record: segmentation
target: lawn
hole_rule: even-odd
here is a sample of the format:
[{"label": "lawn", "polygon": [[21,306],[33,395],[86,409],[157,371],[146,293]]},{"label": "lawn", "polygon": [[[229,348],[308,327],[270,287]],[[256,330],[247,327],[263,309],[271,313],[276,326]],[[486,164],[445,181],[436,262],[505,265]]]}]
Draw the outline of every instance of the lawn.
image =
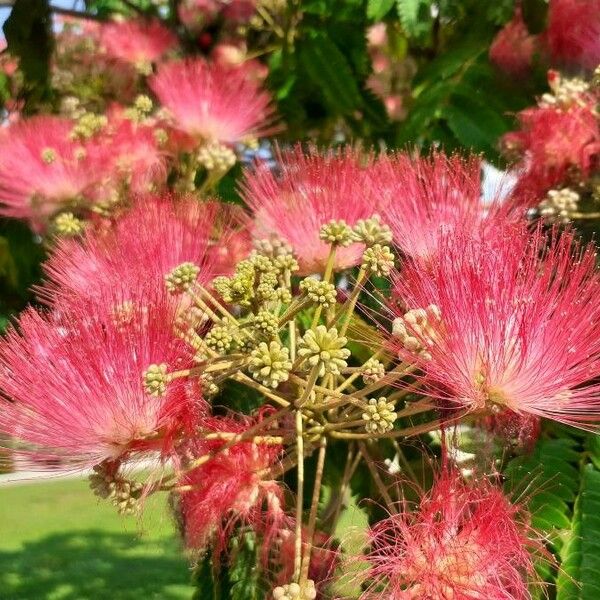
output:
[{"label": "lawn", "polygon": [[89,490],[86,480],[55,480],[48,482],[0,487],[0,600],[146,600],[150,599],[173,600],[189,600],[194,592],[189,584],[190,576],[188,564],[183,556],[163,497],[148,500],[142,520],[119,516],[108,502],[98,501]]}]

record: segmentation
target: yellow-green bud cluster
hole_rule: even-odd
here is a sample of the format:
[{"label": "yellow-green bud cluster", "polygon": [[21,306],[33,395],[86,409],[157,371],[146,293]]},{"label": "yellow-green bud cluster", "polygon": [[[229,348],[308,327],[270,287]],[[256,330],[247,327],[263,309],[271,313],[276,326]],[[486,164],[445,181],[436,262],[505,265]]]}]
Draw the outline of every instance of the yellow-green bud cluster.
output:
[{"label": "yellow-green bud cluster", "polygon": [[257,253],[273,259],[279,256],[287,256],[292,254],[292,246],[285,240],[275,235],[270,236],[272,237],[255,240],[253,241],[253,245]]},{"label": "yellow-green bud cluster", "polygon": [[553,86],[553,93],[546,93],[542,95],[540,104],[545,107],[555,107],[567,109],[572,105],[580,100],[582,95],[589,91],[590,85],[587,81],[579,78],[561,78],[558,83]]},{"label": "yellow-green bud cluster", "polygon": [[348,341],[346,337],[339,335],[336,328],[329,329],[323,325],[318,325],[316,328],[308,330],[298,344],[298,355],[304,359],[313,368],[318,368],[318,375],[322,377],[328,373],[335,375],[340,374],[341,370],[347,367],[347,360],[350,355],[350,351],[345,347]]},{"label": "yellow-green bud cluster", "polygon": [[276,587],[273,591],[273,600],[315,600],[317,596],[317,592],[314,581],[309,579],[302,588],[298,583],[292,583]]},{"label": "yellow-green bud cluster", "polygon": [[549,190],[545,199],[540,203],[538,208],[541,217],[550,222],[557,220],[564,222],[568,222],[573,213],[577,212],[580,198],[579,194],[570,188],[564,188],[557,190]]},{"label": "yellow-green bud cluster", "polygon": [[74,140],[76,139],[85,140],[89,139],[104,128],[108,121],[106,115],[98,115],[90,112],[86,112],[78,119],[71,132],[70,137]]},{"label": "yellow-green bud cluster", "polygon": [[220,392],[219,387],[215,383],[213,375],[209,373],[204,373],[200,378],[200,383],[202,388],[202,392],[204,397],[209,398],[214,396]]},{"label": "yellow-green bud cluster", "polygon": [[363,267],[375,275],[380,277],[389,275],[394,265],[394,256],[389,247],[387,246],[383,246],[377,243],[366,249],[363,255]]},{"label": "yellow-green bud cluster", "polygon": [[153,109],[153,103],[150,97],[144,94],[139,94],[135,99],[134,104],[134,108],[144,115],[150,114]]},{"label": "yellow-green bud cluster", "polygon": [[235,273],[232,277],[218,277],[213,280],[213,287],[226,303],[236,303],[247,307],[254,301],[261,303],[274,300],[278,297],[279,275],[279,270],[272,260],[266,256],[254,252],[249,258],[238,263]]},{"label": "yellow-green bud cluster", "polygon": [[208,171],[220,174],[226,173],[229,169],[235,165],[236,159],[235,153],[229,148],[217,142],[210,142],[201,147],[197,153],[197,157],[198,163]]},{"label": "yellow-green bud cluster", "polygon": [[54,220],[54,230],[58,235],[66,237],[71,237],[79,235],[83,232],[84,222],[78,218],[71,212],[65,212],[58,215]]},{"label": "yellow-green bud cluster", "polygon": [[53,148],[47,147],[41,151],[41,155],[42,161],[46,164],[50,164],[52,163],[57,159],[56,152]]},{"label": "yellow-green bud cluster", "polygon": [[394,403],[390,402],[384,396],[377,399],[370,399],[362,416],[363,420],[366,420],[365,428],[368,433],[385,433],[393,429],[397,416]]},{"label": "yellow-green bud cluster", "polygon": [[279,320],[277,316],[271,312],[266,310],[260,310],[255,316],[253,320],[253,324],[258,331],[270,337],[273,337],[277,335],[279,328]]},{"label": "yellow-green bud cluster", "polygon": [[420,356],[426,360],[431,360],[431,355],[428,349],[435,344],[435,328],[441,321],[441,314],[438,306],[433,304],[424,309],[413,309],[404,314],[404,316],[396,318],[393,322],[392,334],[397,338],[405,349]]},{"label": "yellow-green bud cluster", "polygon": [[179,294],[189,289],[190,285],[195,282],[201,269],[192,262],[184,262],[176,267],[165,276],[165,281],[168,291],[174,294]]},{"label": "yellow-green bud cluster", "polygon": [[142,494],[143,486],[141,483],[125,479],[114,473],[109,472],[103,465],[97,465],[93,467],[94,472],[89,476],[90,486],[96,496],[101,498],[110,500],[117,509],[120,514],[127,515],[135,514],[140,508],[139,500]]},{"label": "yellow-green bud cluster", "polygon": [[369,384],[374,383],[382,379],[385,375],[385,368],[382,362],[376,359],[372,358],[365,362],[362,368],[362,378],[364,383],[368,385]]},{"label": "yellow-green bud cluster", "polygon": [[347,246],[354,242],[354,235],[351,227],[343,220],[333,220],[322,226],[320,229],[319,235],[321,240],[328,243],[343,246]]},{"label": "yellow-green bud cluster", "polygon": [[289,350],[279,342],[274,340],[269,343],[262,342],[251,352],[251,356],[248,368],[254,379],[266,386],[275,389],[282,382],[287,381],[290,372],[292,368],[292,364],[289,358]]},{"label": "yellow-green bud cluster", "polygon": [[168,373],[168,365],[164,363],[159,364],[151,364],[143,374],[143,383],[145,392],[150,396],[159,397],[166,395],[167,385],[171,379]]},{"label": "yellow-green bud cluster", "polygon": [[363,243],[367,246],[382,245],[389,244],[392,240],[392,233],[388,225],[382,223],[379,215],[374,215],[370,218],[357,221],[353,228],[355,239]]},{"label": "yellow-green bud cluster", "polygon": [[299,270],[299,266],[298,262],[292,254],[282,254],[277,256],[273,259],[273,263],[276,268],[282,273],[287,272],[291,273]]},{"label": "yellow-green bud cluster", "polygon": [[210,331],[206,335],[204,339],[205,342],[208,347],[220,354],[225,354],[230,350],[234,340],[232,329],[229,325],[217,325],[212,327]]},{"label": "yellow-green bud cluster", "polygon": [[336,303],[337,295],[335,286],[333,284],[310,277],[306,277],[300,284],[300,289],[305,292],[308,298],[312,301],[320,305],[324,308],[328,308]]}]

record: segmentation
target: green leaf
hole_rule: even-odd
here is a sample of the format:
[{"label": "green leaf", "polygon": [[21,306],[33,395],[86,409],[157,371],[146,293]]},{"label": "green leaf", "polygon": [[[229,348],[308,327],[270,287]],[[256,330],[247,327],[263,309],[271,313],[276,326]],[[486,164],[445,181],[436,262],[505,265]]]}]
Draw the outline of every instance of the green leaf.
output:
[{"label": "green leaf", "polygon": [[431,10],[432,0],[396,0],[397,11],[403,28],[409,37],[413,37],[417,38],[429,33],[431,26]]},{"label": "green leaf", "polygon": [[498,113],[480,100],[469,96],[462,92],[456,92],[451,96],[450,104],[443,109],[442,114],[460,144],[476,151],[494,152],[495,145],[499,137],[508,130],[508,125]]},{"label": "green leaf", "polygon": [[367,563],[355,559],[360,556],[368,543],[368,534],[369,520],[366,510],[359,505],[358,497],[352,496],[347,506],[342,512],[336,526],[335,535],[340,541],[344,557],[354,557],[349,560],[343,558],[331,585],[331,593],[344,598],[358,598],[362,592],[360,584],[360,573],[369,567]]},{"label": "green leaf", "polygon": [[345,57],[334,42],[324,32],[314,32],[301,47],[300,58],[302,66],[313,82],[319,89],[332,112],[340,114],[350,114],[361,106],[362,100],[360,92],[351,68]]},{"label": "green leaf", "polygon": [[516,500],[527,500],[532,514],[532,525],[545,534],[555,533],[559,530],[568,529],[571,518],[571,505],[577,494],[579,483],[579,472],[577,467],[580,457],[577,442],[571,439],[541,439],[532,453],[520,456],[510,461],[504,472],[507,489]]},{"label": "green leaf", "polygon": [[594,469],[593,465],[587,465],[582,472],[581,486],[575,505],[572,527],[568,539],[563,548],[562,555],[563,562],[557,580],[557,600],[597,600],[600,596],[600,472]]},{"label": "green leaf", "polygon": [[252,534],[246,534],[239,540],[234,540],[232,551],[232,564],[229,570],[229,578],[230,584],[228,600],[261,600],[266,596],[260,584],[260,572],[258,566],[258,562],[256,540]]},{"label": "green leaf", "polygon": [[394,4],[394,0],[368,0],[367,7],[367,14],[368,18],[378,21],[382,19],[390,10]]}]

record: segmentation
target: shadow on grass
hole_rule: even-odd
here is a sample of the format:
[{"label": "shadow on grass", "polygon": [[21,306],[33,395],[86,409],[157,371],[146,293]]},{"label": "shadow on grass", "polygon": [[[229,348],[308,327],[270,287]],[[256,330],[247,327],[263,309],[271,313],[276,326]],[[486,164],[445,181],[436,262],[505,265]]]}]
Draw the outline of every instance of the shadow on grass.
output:
[{"label": "shadow on grass", "polygon": [[109,533],[97,530],[87,530],[74,533],[54,534],[37,541],[27,543],[18,551],[0,551],[0,600],[139,600],[158,599],[171,600],[190,599],[194,591],[189,584],[190,574],[184,561],[177,559],[174,550],[171,556],[136,552],[136,544],[140,544],[135,536],[122,533]]}]

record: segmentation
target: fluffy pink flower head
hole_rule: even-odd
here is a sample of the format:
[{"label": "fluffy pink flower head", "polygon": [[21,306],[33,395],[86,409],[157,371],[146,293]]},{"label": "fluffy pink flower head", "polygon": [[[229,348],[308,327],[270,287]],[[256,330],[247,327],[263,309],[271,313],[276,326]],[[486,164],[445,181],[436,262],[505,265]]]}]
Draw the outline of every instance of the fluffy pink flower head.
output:
[{"label": "fluffy pink flower head", "polygon": [[243,65],[235,68],[208,62],[202,59],[187,59],[178,61],[167,62],[160,65],[155,75],[150,78],[149,85],[154,93],[173,119],[175,127],[198,141],[216,141],[228,144],[232,144],[250,136],[259,136],[271,131],[273,112],[270,95],[251,77]]},{"label": "fluffy pink flower head", "polygon": [[523,18],[521,8],[517,7],[513,18],[495,37],[489,51],[490,60],[500,69],[510,75],[517,77],[522,77],[527,75],[532,65],[534,54],[537,48],[537,37],[529,33]]},{"label": "fluffy pink flower head", "polygon": [[505,135],[502,142],[507,153],[520,155],[521,161],[517,166],[520,171],[520,176],[515,193],[533,196],[539,203],[539,197],[552,187],[564,181],[570,172],[575,170],[586,178],[598,162],[600,154],[600,120],[595,109],[597,99],[592,96],[582,95],[578,101],[565,106],[544,104],[523,110],[518,115],[520,130]]},{"label": "fluffy pink flower head", "polygon": [[44,316],[30,309],[21,316],[18,329],[11,329],[0,344],[0,430],[19,441],[32,447],[34,456],[63,458],[71,467],[90,466],[106,460],[116,460],[142,449],[162,450],[175,432],[195,419],[196,408],[183,379],[169,382],[163,395],[151,395],[144,389],[143,374],[150,365],[166,365],[169,370],[187,368],[192,365],[186,345],[174,335],[175,310],[165,291],[149,291],[135,303],[119,294],[106,295],[102,304],[79,303],[62,312]]},{"label": "fluffy pink flower head", "polygon": [[105,51],[109,56],[140,67],[144,67],[159,60],[168,52],[176,48],[178,44],[176,35],[155,19],[149,21],[132,19],[132,20],[119,21],[103,24],[100,33],[100,42]]},{"label": "fluffy pink flower head", "polygon": [[[371,550],[367,557],[370,567],[368,573],[374,585],[361,597],[367,600],[528,600],[530,596],[526,580],[534,575],[533,560],[528,548],[534,546],[528,538],[528,527],[522,523],[518,508],[512,505],[501,491],[485,480],[469,484],[465,482],[457,471],[448,469],[440,474],[429,492],[423,495],[418,506],[411,510],[404,506],[401,511],[377,523],[370,531]],[[383,586],[385,591],[373,591],[379,586]]]},{"label": "fluffy pink flower head", "polygon": [[106,181],[103,191],[105,196],[109,193],[111,188],[125,187],[134,194],[143,194],[161,187],[166,181],[168,171],[167,160],[167,154],[160,145],[156,133],[156,124],[152,122],[137,123],[126,117],[120,107],[112,107],[107,125],[98,137],[90,151],[96,153],[99,159],[103,159],[106,173]]},{"label": "fluffy pink flower head", "polygon": [[[304,154],[301,145],[290,150],[277,152],[277,171],[273,172],[267,165],[260,165],[254,170],[247,170],[241,187],[244,199],[254,212],[256,225],[255,236],[259,238],[274,234],[290,243],[299,262],[302,275],[321,271],[326,263],[330,246],[319,238],[320,227],[334,220],[342,220],[352,227],[358,220],[370,218],[378,212],[377,205],[378,196],[368,177],[368,172],[359,153],[351,149],[336,152],[332,151],[322,154],[313,148]],[[353,244],[347,247],[339,247],[336,254],[335,269],[343,269],[356,265],[361,261],[364,245]]]},{"label": "fluffy pink flower head", "polygon": [[37,229],[41,229],[49,217],[61,208],[79,199],[99,176],[98,170],[82,145],[70,137],[73,126],[73,121],[53,116],[37,116],[26,120],[19,121],[0,131],[0,215],[30,220]]},{"label": "fluffy pink flower head", "polygon": [[551,60],[556,64],[582,68],[592,70],[600,64],[600,0],[549,0],[548,24],[545,36],[545,40]]},{"label": "fluffy pink flower head", "polygon": [[[214,542],[213,550],[218,554],[227,547],[228,538],[236,524],[242,523],[251,527],[265,538],[262,545],[265,561],[270,551],[270,542],[285,521],[283,490],[278,482],[268,473],[268,469],[276,464],[282,452],[282,446],[275,444],[260,444],[249,441],[236,444],[227,450],[219,453],[212,459],[185,475],[181,482],[181,486],[191,486],[190,490],[181,493],[181,509],[187,546],[203,550],[210,541]],[[196,457],[219,449],[226,441],[214,438],[220,434],[240,434],[256,423],[252,420],[241,417],[211,418],[204,420],[203,425],[206,434],[214,434],[212,439],[200,438],[191,450]]]},{"label": "fluffy pink flower head", "polygon": [[436,260],[426,265],[416,260],[397,277],[396,290],[409,312],[398,310],[392,338],[401,357],[418,366],[425,393],[438,398],[446,409],[489,414],[508,409],[519,415],[543,417],[586,429],[597,430],[600,419],[600,385],[596,379],[600,370],[600,308],[597,299],[600,289],[600,276],[595,269],[595,252],[591,246],[580,248],[570,233],[547,237],[540,228],[530,234],[527,230],[504,226],[489,230],[487,239],[474,239],[467,233],[442,240]]},{"label": "fluffy pink flower head", "polygon": [[457,155],[448,157],[441,153],[435,153],[428,157],[413,157],[404,153],[381,157],[373,172],[374,185],[383,198],[382,219],[392,230],[394,244],[407,256],[429,259],[437,253],[439,241],[442,235],[448,235],[458,228],[467,227],[474,231],[483,229],[492,215],[507,214],[510,205],[493,202],[485,207],[481,199],[481,159],[477,157],[463,158]]},{"label": "fluffy pink flower head", "polygon": [[48,301],[102,298],[106,290],[119,289],[124,294],[133,294],[144,284],[165,289],[165,275],[182,263],[189,262],[199,267],[198,282],[206,286],[216,275],[229,274],[233,267],[215,244],[214,234],[220,236],[220,243],[227,244],[230,238],[237,239],[237,234],[226,217],[225,223],[220,223],[221,208],[218,203],[207,202],[201,203],[194,199],[174,199],[169,197],[147,196],[138,199],[129,213],[121,217],[110,231],[88,231],[81,241],[66,240],[60,243],[44,266],[47,281],[40,295]]}]

